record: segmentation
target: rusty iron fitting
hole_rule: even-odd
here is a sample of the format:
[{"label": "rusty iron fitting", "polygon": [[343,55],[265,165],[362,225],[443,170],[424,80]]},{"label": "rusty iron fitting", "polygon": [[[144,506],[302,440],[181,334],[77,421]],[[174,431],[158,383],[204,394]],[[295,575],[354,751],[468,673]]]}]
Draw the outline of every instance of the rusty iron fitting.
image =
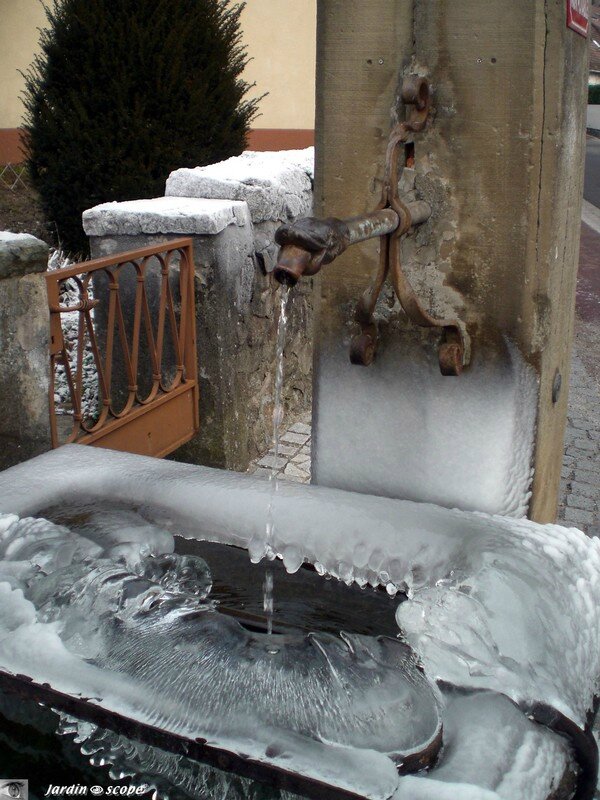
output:
[{"label": "rusty iron fitting", "polygon": [[414,226],[422,224],[428,221],[432,213],[431,206],[426,201],[420,200],[407,204],[407,208],[410,214],[410,220],[411,226]]},{"label": "rusty iron fitting", "polygon": [[293,285],[304,275],[308,276],[316,274],[323,266],[333,261],[351,245],[361,241],[389,234],[398,228],[400,216],[392,209],[388,208],[344,220],[336,218],[319,219],[311,217],[298,219],[294,223],[281,225],[275,235],[275,242],[282,246],[273,275],[279,282]]},{"label": "rusty iron fitting", "polygon": [[430,104],[430,89],[427,79],[413,75],[405,78],[403,82],[401,94],[402,101],[405,105],[414,106],[405,124],[408,130],[415,132],[421,131],[425,126],[429,114]]}]

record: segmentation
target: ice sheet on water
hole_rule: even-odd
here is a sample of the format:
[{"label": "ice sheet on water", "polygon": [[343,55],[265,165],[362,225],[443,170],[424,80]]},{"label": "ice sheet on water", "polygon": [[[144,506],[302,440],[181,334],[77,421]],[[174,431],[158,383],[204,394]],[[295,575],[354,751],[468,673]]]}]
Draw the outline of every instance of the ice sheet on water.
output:
[{"label": "ice sheet on water", "polygon": [[[489,692],[464,695],[451,692],[446,695],[444,747],[436,767],[427,774],[401,777],[392,800],[531,800],[544,799],[560,785],[570,761],[567,744],[557,736],[532,723],[508,699]],[[258,787],[246,779],[221,773],[209,767],[129,739],[74,719],[66,719],[61,727],[61,733],[74,736],[93,763],[110,763],[112,778],[130,776],[138,781],[150,782],[162,795],[176,787],[195,800],[248,800],[255,797]],[[294,796],[286,792],[272,794],[280,800],[291,800]]]},{"label": "ice sheet on water", "polygon": [[[290,569],[297,569],[304,559],[316,565],[318,570],[348,581],[405,589],[411,599],[401,605],[398,617],[406,636],[422,657],[428,673],[469,689],[493,689],[526,704],[535,699],[564,711],[580,724],[596,690],[599,672],[600,544],[575,530],[464,512],[317,487],[281,486],[275,502],[275,548]],[[135,504],[162,527],[187,535],[246,547],[263,534],[269,488],[260,480],[210,469],[76,447],[67,447],[0,475],[0,507],[28,513],[47,504],[58,495],[72,497],[80,491]],[[547,773],[553,770],[549,750]]]},{"label": "ice sheet on water", "polygon": [[[400,608],[399,621],[431,673],[468,686],[501,690],[522,701],[536,700],[563,710],[581,724],[597,687],[600,670],[600,543],[573,529],[474,513],[318,487],[281,484],[274,504],[275,548],[291,571],[307,560],[320,571],[360,585],[388,585],[391,591],[404,588],[413,599]],[[72,497],[83,492],[148,508],[162,527],[187,535],[252,548],[254,542],[263,542],[270,487],[258,479],[206,468],[74,446],[68,446],[0,474],[0,509],[28,512],[49,504],[59,495]]]},{"label": "ice sheet on water", "polygon": [[[368,796],[389,796],[397,781],[394,762],[430,743],[440,731],[437,697],[418,667],[410,649],[397,640],[354,635],[298,634],[275,636],[251,633],[234,620],[216,612],[210,601],[210,570],[201,558],[171,554],[143,555],[134,565],[121,553],[114,559],[118,512],[112,512],[106,533],[99,534],[92,525],[81,525],[97,544],[78,548],[73,546],[74,536],[67,528],[37,519],[37,540],[31,541],[32,520],[8,517],[0,541],[0,555],[5,560],[24,555],[18,545],[22,531],[29,559],[44,563],[26,575],[19,590],[0,582],[4,603],[2,622],[7,636],[0,636],[0,664],[5,669],[32,674],[28,663],[32,641],[44,642],[33,676],[60,690],[98,696],[111,709],[194,739],[200,735],[225,747],[341,785],[358,781]],[[134,524],[130,514],[124,514],[121,531],[132,530],[135,537],[143,526],[163,546],[169,546],[169,535],[161,538],[151,525]],[[37,556],[46,553],[48,540],[60,551],[63,540],[71,557],[54,564]]]}]

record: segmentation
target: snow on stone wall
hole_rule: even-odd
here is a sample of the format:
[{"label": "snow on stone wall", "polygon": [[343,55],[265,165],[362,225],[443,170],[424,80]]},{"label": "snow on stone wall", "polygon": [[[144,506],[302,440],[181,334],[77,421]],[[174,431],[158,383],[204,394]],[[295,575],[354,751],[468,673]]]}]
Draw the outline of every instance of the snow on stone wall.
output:
[{"label": "snow on stone wall", "polygon": [[[313,148],[302,151],[285,151],[273,153],[247,153],[207,167],[177,170],[168,178],[166,196],[97,206],[83,213],[84,228],[90,238],[92,256],[106,256],[121,251],[156,244],[184,235],[193,237],[197,292],[197,328],[201,427],[198,437],[178,453],[185,460],[242,470],[270,445],[278,285],[270,277],[278,252],[273,235],[281,223],[310,213],[312,202],[312,176]],[[284,401],[288,420],[301,416],[310,409],[312,397],[312,284],[308,280],[298,287],[291,298],[285,364]]]}]

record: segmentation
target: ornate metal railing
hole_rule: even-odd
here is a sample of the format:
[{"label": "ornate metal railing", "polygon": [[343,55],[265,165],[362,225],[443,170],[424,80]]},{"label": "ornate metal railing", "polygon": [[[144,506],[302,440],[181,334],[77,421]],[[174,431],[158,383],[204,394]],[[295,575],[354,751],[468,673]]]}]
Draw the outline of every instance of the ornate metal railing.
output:
[{"label": "ornate metal railing", "polygon": [[46,273],[50,318],[51,345],[50,417],[53,447],[67,443],[90,444],[162,457],[191,438],[199,428],[194,293],[194,271],[191,239],[179,239],[167,243],[81,263]]}]

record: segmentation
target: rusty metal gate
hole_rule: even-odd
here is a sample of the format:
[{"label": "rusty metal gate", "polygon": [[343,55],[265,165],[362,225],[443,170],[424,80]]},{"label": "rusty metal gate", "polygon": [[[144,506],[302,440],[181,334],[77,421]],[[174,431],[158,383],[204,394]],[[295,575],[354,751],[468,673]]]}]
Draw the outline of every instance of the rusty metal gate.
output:
[{"label": "rusty metal gate", "polygon": [[46,273],[50,320],[50,420],[53,447],[68,443],[86,444],[159,457],[165,456],[193,437],[199,427],[192,239],[185,238],[150,247],[80,263]]}]

